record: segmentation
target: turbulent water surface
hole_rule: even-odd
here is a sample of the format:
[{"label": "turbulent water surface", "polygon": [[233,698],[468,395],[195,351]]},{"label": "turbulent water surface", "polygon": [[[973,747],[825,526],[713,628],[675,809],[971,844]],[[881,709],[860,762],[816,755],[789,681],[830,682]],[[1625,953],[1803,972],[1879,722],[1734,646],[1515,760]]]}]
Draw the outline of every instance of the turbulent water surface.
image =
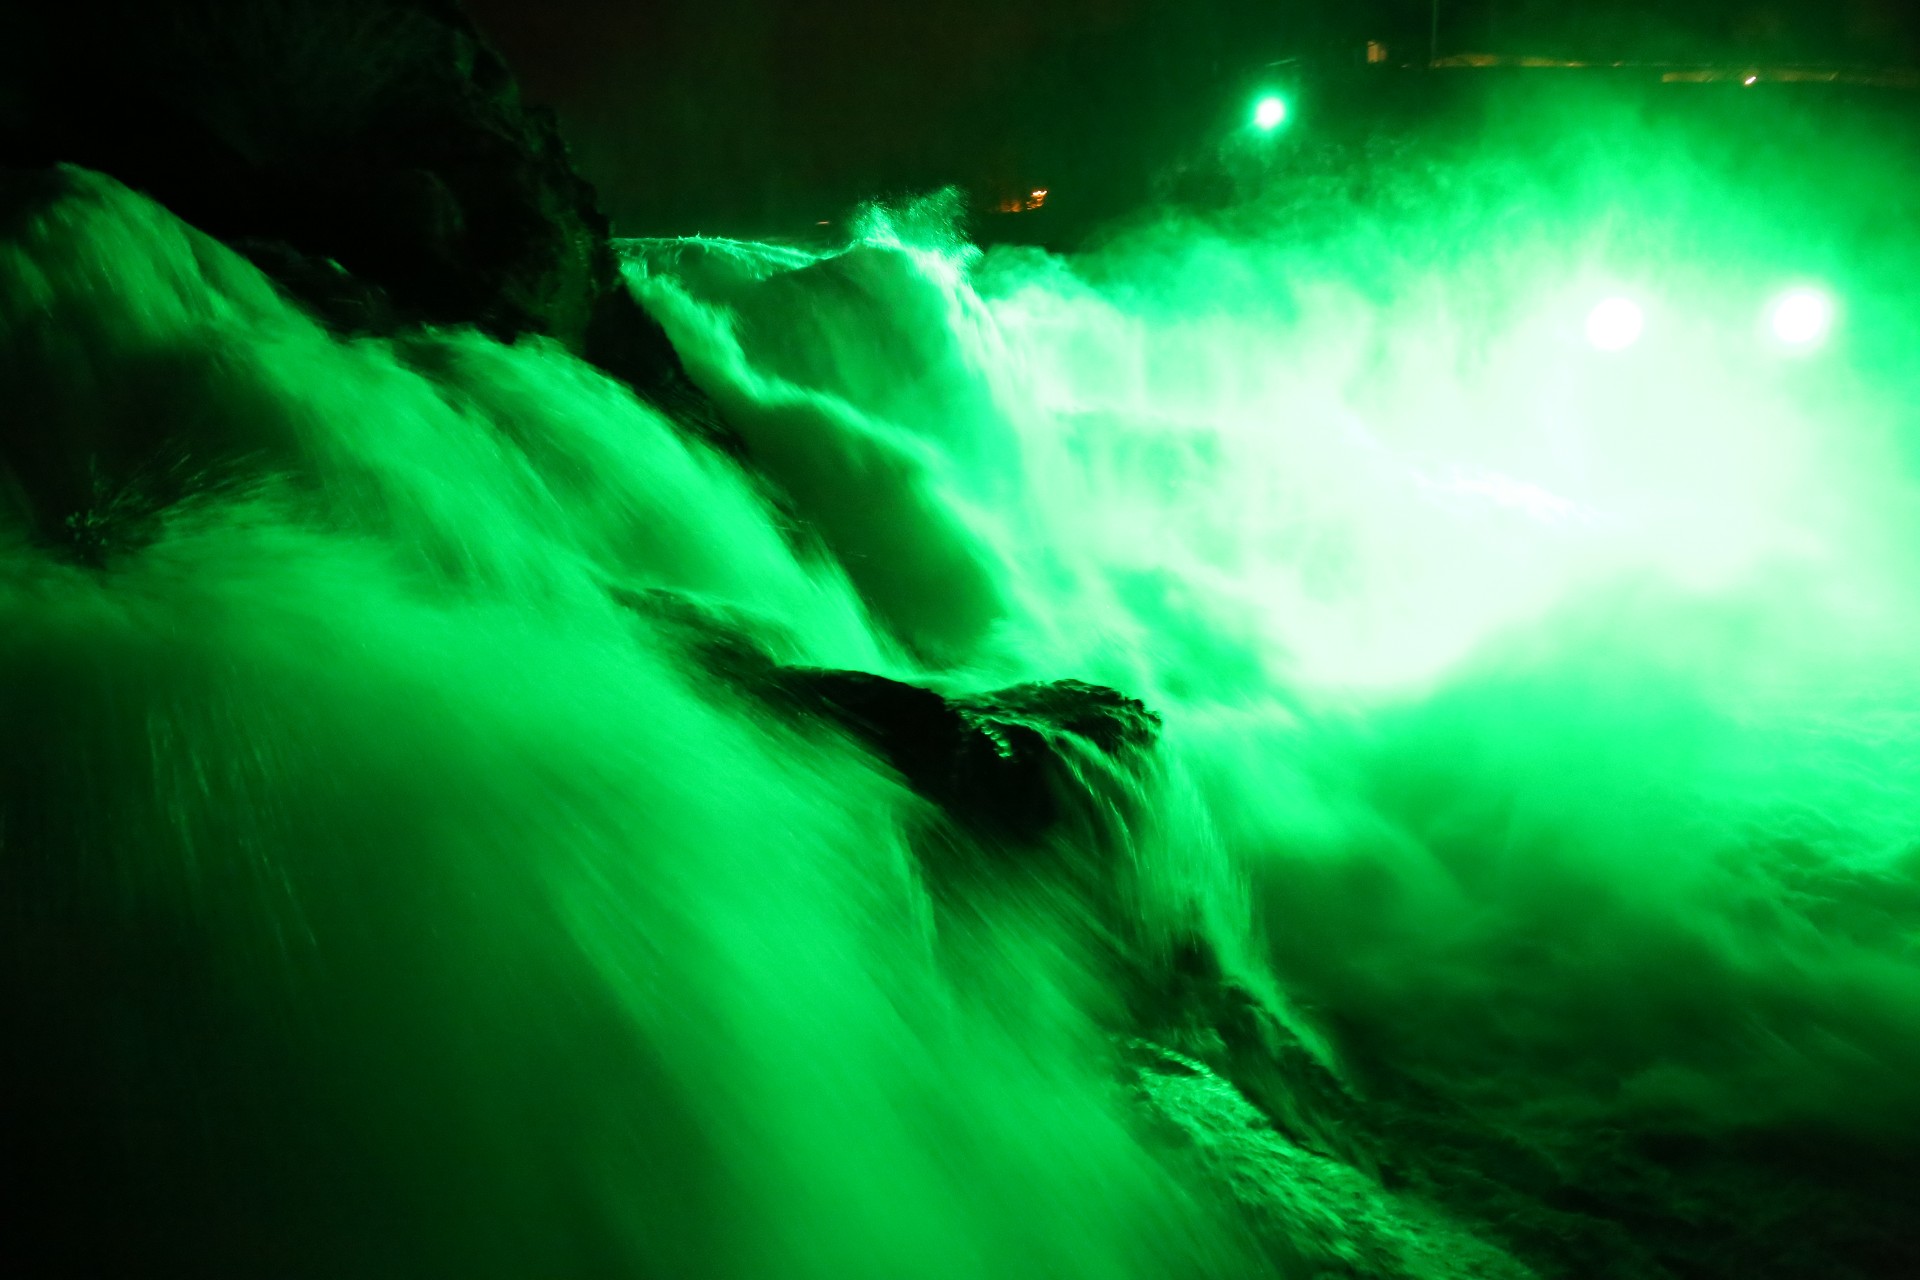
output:
[{"label": "turbulent water surface", "polygon": [[[146,1274],[154,1258],[212,1275],[879,1277],[1649,1274],[1865,1274],[1898,1250],[1876,1210],[1920,1121],[1920,862],[1914,857],[1920,700],[1911,236],[1893,162],[1836,138],[1822,170],[1754,196],[1767,165],[1623,119],[1606,136],[1457,162],[1246,172],[1228,205],[1141,221],[1074,255],[969,247],[939,198],[871,211],[846,246],[823,250],[706,239],[624,243],[628,279],[743,445],[723,456],[555,344],[438,330],[395,339],[332,337],[241,259],[114,181],[76,169],[16,200],[0,234],[0,351],[10,476],[0,560],[0,833],[7,918],[8,1091],[32,1249],[71,1274]],[[770,708],[703,656],[716,636],[787,665],[863,669],[961,694],[1068,676],[1124,689],[1164,716],[1163,741],[1104,830],[1062,829],[1045,851],[975,846],[852,740]],[[1208,1041],[1135,990],[1200,946],[1294,1059],[1233,1082],[1268,1111],[1300,1109],[1277,1133],[1201,1063]],[[1764,328],[1769,297],[1799,283],[1840,299],[1830,339],[1793,351]],[[1583,326],[1604,297],[1632,298],[1646,327],[1627,350],[1596,352]],[[933,856],[986,872],[930,878]]]}]

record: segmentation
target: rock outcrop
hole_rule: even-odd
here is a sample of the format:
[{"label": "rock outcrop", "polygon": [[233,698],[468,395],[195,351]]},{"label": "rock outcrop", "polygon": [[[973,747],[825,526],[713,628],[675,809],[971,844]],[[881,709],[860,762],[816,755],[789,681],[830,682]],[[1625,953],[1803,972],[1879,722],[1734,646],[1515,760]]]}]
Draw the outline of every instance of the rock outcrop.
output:
[{"label": "rock outcrop", "polygon": [[1032,841],[1064,819],[1071,797],[1085,796],[1089,790],[1084,765],[1096,757],[1115,764],[1152,746],[1160,729],[1160,718],[1139,701],[1110,688],[1072,680],[1031,683],[983,694],[949,698],[929,689],[864,672],[789,667],[776,673],[771,685],[791,706],[839,724],[894,768],[915,792],[931,801],[972,832],[1004,840]]},{"label": "rock outcrop", "polygon": [[1279,1275],[1351,1280],[1530,1280],[1538,1273],[1467,1223],[1450,1217],[1421,1198],[1397,1192],[1350,1165],[1305,1148],[1276,1127],[1237,1087],[1200,1061],[1150,1042],[1132,1041],[1123,1048],[1132,1076],[1129,1090],[1171,1159],[1185,1164],[1200,1181],[1223,1192],[1257,1247]]},{"label": "rock outcrop", "polygon": [[678,405],[696,399],[662,330],[636,305],[621,283],[607,225],[590,186],[573,170],[552,112],[523,102],[505,64],[452,0],[189,0],[157,6],[130,0],[81,0],[12,14],[0,55],[0,165],[23,168],[68,163],[102,171],[156,199],[191,224],[236,248],[338,331],[382,333],[409,324],[475,325],[506,340],[533,333],[550,336],[656,399]]}]

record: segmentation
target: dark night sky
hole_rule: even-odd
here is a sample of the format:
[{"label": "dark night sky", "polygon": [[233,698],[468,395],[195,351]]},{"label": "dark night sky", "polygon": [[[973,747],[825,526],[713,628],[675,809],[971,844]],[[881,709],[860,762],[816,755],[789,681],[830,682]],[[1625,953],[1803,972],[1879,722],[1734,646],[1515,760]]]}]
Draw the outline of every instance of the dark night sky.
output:
[{"label": "dark night sky", "polygon": [[[832,216],[859,196],[928,188],[949,181],[1014,190],[1068,167],[1095,172],[1128,156],[1172,148],[1230,102],[1266,60],[1302,54],[1333,61],[1353,58],[1364,39],[1385,38],[1399,51],[1423,55],[1429,18],[1426,0],[814,0],[466,0],[515,67],[530,97],[556,106],[581,161],[624,231],[683,230]],[[1555,0],[1453,0],[1443,4],[1442,50],[1506,50],[1595,58],[1756,59],[1911,64],[1920,42],[1920,22],[1909,0],[1623,0],[1592,6]]]}]

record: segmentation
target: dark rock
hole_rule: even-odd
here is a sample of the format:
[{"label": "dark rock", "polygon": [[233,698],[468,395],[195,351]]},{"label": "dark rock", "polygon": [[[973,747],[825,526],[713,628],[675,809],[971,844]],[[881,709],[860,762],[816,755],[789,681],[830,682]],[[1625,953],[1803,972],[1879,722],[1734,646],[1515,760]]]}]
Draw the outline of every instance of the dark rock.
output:
[{"label": "dark rock", "polygon": [[1157,1044],[1189,1055],[1232,1083],[1288,1141],[1315,1155],[1332,1159],[1379,1180],[1389,1176],[1360,1098],[1326,1063],[1321,1052],[1239,980],[1223,969],[1218,953],[1200,936],[1178,940],[1165,966],[1141,966],[1134,975],[1132,1023]]},{"label": "dark rock", "polygon": [[400,316],[386,292],[345,269],[338,261],[307,256],[283,240],[244,238],[231,241],[231,246],[303,304],[334,332],[342,335],[389,334],[401,326]]},{"label": "dark rock", "polygon": [[1135,1039],[1120,1045],[1120,1055],[1144,1133],[1198,1183],[1222,1193],[1274,1275],[1369,1277],[1373,1280],[1532,1280],[1538,1274],[1474,1218],[1452,1214],[1424,1199],[1383,1185],[1367,1172],[1294,1142],[1233,1082],[1202,1061],[1153,1042]]},{"label": "dark rock", "polygon": [[979,723],[1005,726],[1024,725],[1050,737],[1069,733],[1086,741],[1111,758],[1152,747],[1161,729],[1161,718],[1139,701],[1111,688],[1069,679],[1025,684],[957,700],[966,713]]},{"label": "dark rock", "polygon": [[551,111],[523,104],[507,67],[456,5],[442,0],[216,0],[80,0],[11,14],[0,57],[0,164],[34,168],[64,162],[108,173],[242,252],[329,323],[347,332],[386,331],[403,324],[472,324],[506,340],[530,333],[552,336],[647,393],[685,402],[694,395],[663,332],[627,295],[592,188],[573,170]]},{"label": "dark rock", "polygon": [[1071,680],[1023,685],[991,693],[949,699],[929,689],[865,672],[791,668],[778,672],[773,687],[791,706],[843,726],[895,769],[911,788],[975,834],[1020,842],[1034,840],[1061,822],[1073,808],[1097,802],[1098,780],[1087,777],[1087,765],[1099,761],[1115,765],[1153,746],[1160,718],[1141,703],[1112,689]]},{"label": "dark rock", "polygon": [[948,696],[930,688],[863,671],[779,665],[752,637],[766,627],[674,590],[609,588],[612,601],[645,620],[649,633],[681,648],[721,687],[757,700],[787,718],[844,732],[897,772],[911,790],[940,809],[961,832],[991,847],[1031,844],[1077,820],[1088,845],[1114,834],[1113,819],[1133,798],[1130,784],[1157,742],[1161,718],[1141,702],[1113,689],[1074,680],[1027,683],[988,693]]},{"label": "dark rock", "polygon": [[713,604],[694,599],[685,593],[659,588],[612,588],[608,591],[613,602],[645,621],[647,632],[676,646],[713,679],[729,691],[753,693],[767,688],[774,678],[777,666],[771,656],[750,637],[767,626],[764,620],[755,620],[756,625]]},{"label": "dark rock", "polygon": [[744,444],[721,417],[716,407],[686,374],[660,323],[639,305],[628,290],[616,283],[605,290],[596,301],[584,335],[583,356],[592,363],[642,392],[655,405],[669,414],[681,427],[712,446],[738,459],[745,456]]}]

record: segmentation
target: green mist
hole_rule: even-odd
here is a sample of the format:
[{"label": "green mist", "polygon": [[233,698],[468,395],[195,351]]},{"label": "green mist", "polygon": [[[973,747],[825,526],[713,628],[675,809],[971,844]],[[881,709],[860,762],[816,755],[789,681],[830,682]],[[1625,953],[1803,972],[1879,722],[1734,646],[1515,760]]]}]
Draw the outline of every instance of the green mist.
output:
[{"label": "green mist", "polygon": [[[1207,160],[1220,199],[1169,201],[1072,255],[968,245],[951,196],[872,208],[832,251],[701,239],[625,242],[629,281],[745,445],[745,465],[720,456],[556,344],[444,330],[385,340],[333,338],[241,259],[108,178],[70,170],[8,217],[0,244],[0,373],[17,415],[0,555],[0,843],[5,875],[10,1120],[34,1178],[24,1202],[65,1275],[191,1264],[206,1275],[888,1277],[1578,1274],[1577,1252],[1742,1275],[1699,1241],[1794,1218],[1866,1239],[1782,1151],[1826,1150],[1865,1220],[1888,1190],[1869,1167],[1920,1125],[1916,761],[1913,259],[1895,141],[1771,121],[1727,148],[1702,124],[1580,104],[1356,151],[1314,138],[1308,118]],[[716,635],[788,664],[865,669],[959,694],[1066,676],[1113,684],[1163,713],[1166,739],[1105,832],[1066,828],[1042,851],[975,847],[849,739],[772,714],[701,660]],[[1193,938],[1351,1101],[1351,1119],[1316,1109],[1305,1075],[1238,1063],[1240,1091],[1296,1116],[1278,1134],[1222,1082],[1204,1030],[1135,1013]],[[1824,341],[1787,349],[1768,308],[1809,286],[1838,301]],[[1142,1038],[1206,1063],[1141,1088],[1127,1064]],[[1637,336],[1594,345],[1594,307],[1631,300]],[[47,529],[104,529],[92,559],[48,547]],[[1104,875],[1112,892],[1075,895],[1048,861]],[[936,884],[924,870],[939,851],[986,872]]]}]

